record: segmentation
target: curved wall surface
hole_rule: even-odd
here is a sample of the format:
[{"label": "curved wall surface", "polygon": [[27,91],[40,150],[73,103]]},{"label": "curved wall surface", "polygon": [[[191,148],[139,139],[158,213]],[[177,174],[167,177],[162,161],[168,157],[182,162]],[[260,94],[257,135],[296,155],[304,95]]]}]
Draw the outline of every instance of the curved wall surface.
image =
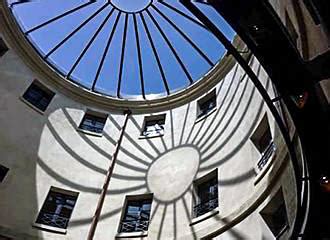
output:
[{"label": "curved wall surface", "polygon": [[[288,219],[288,227],[282,237],[287,240],[294,222],[296,207],[295,180],[287,149],[275,121],[258,92],[241,68],[236,64],[223,79],[219,79],[216,88],[217,108],[205,118],[196,121],[198,98],[182,106],[169,105],[168,110],[151,114],[134,114],[130,116],[96,232],[95,239],[115,239],[118,235],[119,223],[124,210],[125,196],[139,195],[153,193],[153,198],[150,223],[147,236],[135,239],[274,239],[273,235],[260,214],[281,187],[283,193]],[[10,49],[0,60],[0,146],[1,156],[0,163],[10,169],[5,179],[0,185],[0,235],[18,239],[85,239],[87,235],[102,187],[124,120],[124,115],[119,112],[106,112],[91,105],[87,106],[74,100],[72,96],[63,93],[60,88],[53,88],[44,77],[33,72],[11,44],[6,35],[1,34]],[[66,233],[60,234],[42,230],[32,227],[51,186],[80,193]],[[208,216],[197,220],[192,218],[193,196],[193,182],[213,171],[217,171],[219,207]],[[255,169],[261,155],[250,139],[264,115],[267,115],[277,154],[258,175]],[[43,115],[25,103],[21,97],[35,78],[57,93]],[[109,114],[102,136],[92,136],[77,130],[80,123],[87,109]],[[142,138],[141,133],[143,126],[144,116],[166,114],[165,131],[162,137]],[[254,57],[250,61],[250,65],[261,81],[271,97],[275,97],[272,82]],[[207,93],[200,93],[201,97]]]}]

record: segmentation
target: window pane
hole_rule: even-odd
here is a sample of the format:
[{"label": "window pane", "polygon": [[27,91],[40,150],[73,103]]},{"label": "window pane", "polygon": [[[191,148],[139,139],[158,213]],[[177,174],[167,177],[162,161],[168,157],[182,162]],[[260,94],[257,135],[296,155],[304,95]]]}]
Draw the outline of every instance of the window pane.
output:
[{"label": "window pane", "polygon": [[97,116],[90,114],[86,113],[79,127],[81,129],[97,133],[102,133],[107,118],[106,114],[104,117]]},{"label": "window pane", "polygon": [[166,115],[161,115],[159,116],[152,116],[152,118],[150,119],[146,118],[145,121],[144,129],[141,135],[146,136],[159,136],[164,134],[165,116]]},{"label": "window pane", "polygon": [[148,200],[143,199],[143,200],[132,201],[128,201],[127,204],[124,216],[121,223],[120,232],[130,232],[147,231],[148,229],[150,214],[152,200],[150,199],[146,199]]},{"label": "window pane", "polygon": [[54,95],[55,94],[51,92],[46,90],[39,86],[34,82],[35,83],[32,83],[25,93],[24,92],[23,98],[36,107],[40,110],[43,111],[45,111],[48,106]]},{"label": "window pane", "polygon": [[[195,186],[196,190],[196,201],[193,210],[194,217],[197,217],[202,215],[218,207],[218,180],[217,175],[209,179],[200,183]],[[208,176],[205,177],[209,178]],[[215,173],[210,173],[213,174]]]},{"label": "window pane", "polygon": [[4,166],[0,165],[0,182],[2,182],[7,174],[9,170],[10,169]]},{"label": "window pane", "polygon": [[2,38],[0,38],[0,57],[1,57],[9,50]]},{"label": "window pane", "polygon": [[198,107],[197,118],[201,117],[208,114],[210,111],[216,107],[216,93],[214,89],[213,91],[198,101]]},{"label": "window pane", "polygon": [[66,229],[73,210],[78,196],[74,196],[60,192],[54,191],[51,189],[41,209],[37,218],[36,223],[37,223],[54,227]]}]

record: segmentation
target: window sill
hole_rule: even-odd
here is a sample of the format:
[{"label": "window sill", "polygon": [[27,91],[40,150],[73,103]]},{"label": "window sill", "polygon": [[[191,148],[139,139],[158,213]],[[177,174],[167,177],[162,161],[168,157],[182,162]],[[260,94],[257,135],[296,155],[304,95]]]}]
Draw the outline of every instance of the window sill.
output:
[{"label": "window sill", "polygon": [[33,225],[32,226],[39,229],[44,230],[55,233],[64,234],[68,233],[67,232],[67,229],[64,229],[55,227],[42,224],[37,223],[33,223]]},{"label": "window sill", "polygon": [[266,165],[261,169],[263,170],[259,170],[259,171],[258,173],[256,169],[257,175],[254,180],[254,185],[257,185],[268,171],[270,168],[274,160],[276,155],[276,150],[271,156],[268,161]]},{"label": "window sill", "polygon": [[142,237],[146,237],[148,235],[148,231],[140,231],[142,232],[137,232],[123,233],[119,233],[114,237],[117,238],[132,238],[137,237],[141,238]]},{"label": "window sill", "polygon": [[199,117],[195,120],[195,124],[205,119],[210,115],[215,112],[216,112],[217,108],[216,106],[215,108],[214,108],[206,114]]},{"label": "window sill", "polygon": [[198,217],[192,219],[190,224],[189,225],[191,226],[203,221],[214,216],[215,214],[216,216],[219,212],[219,207],[216,208]]},{"label": "window sill", "polygon": [[286,224],[281,231],[277,234],[276,239],[281,239],[281,238],[284,234],[289,228],[289,226],[290,225]]},{"label": "window sill", "polygon": [[89,135],[98,137],[102,137],[103,135],[103,133],[98,133],[82,129],[78,127],[77,130],[79,132]]},{"label": "window sill", "polygon": [[139,138],[140,139],[149,139],[153,138],[162,137],[165,135],[163,134],[159,134],[155,135],[147,136],[140,135]]},{"label": "window sill", "polygon": [[42,115],[44,115],[45,112],[41,110],[29,102],[21,96],[20,95],[19,99],[28,106],[37,112]]}]

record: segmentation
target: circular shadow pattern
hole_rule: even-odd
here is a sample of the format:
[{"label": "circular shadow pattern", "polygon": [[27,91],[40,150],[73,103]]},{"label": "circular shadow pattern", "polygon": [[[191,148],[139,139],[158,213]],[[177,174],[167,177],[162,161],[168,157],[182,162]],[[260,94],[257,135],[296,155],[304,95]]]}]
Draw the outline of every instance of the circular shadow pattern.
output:
[{"label": "circular shadow pattern", "polygon": [[154,193],[154,197],[161,202],[172,202],[180,197],[185,194],[191,185],[198,171],[201,157],[199,152],[196,147],[190,146],[183,146],[169,150],[164,154],[160,156],[153,162],[148,171],[147,176],[147,184],[150,192]]}]

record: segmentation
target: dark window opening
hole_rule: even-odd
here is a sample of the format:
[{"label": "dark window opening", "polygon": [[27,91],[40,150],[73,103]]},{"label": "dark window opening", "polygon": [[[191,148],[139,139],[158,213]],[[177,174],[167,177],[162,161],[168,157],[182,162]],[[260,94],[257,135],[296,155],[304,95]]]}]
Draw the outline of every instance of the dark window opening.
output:
[{"label": "dark window opening", "polygon": [[163,115],[151,116],[149,116],[145,118],[143,130],[141,134],[142,136],[149,137],[156,136],[160,136],[164,135],[165,118],[165,114],[161,114]]},{"label": "dark window opening", "polygon": [[79,126],[80,129],[96,133],[102,133],[108,116],[105,114],[93,112],[86,112]]},{"label": "dark window opening", "polygon": [[257,165],[259,171],[263,169],[263,168],[276,150],[276,146],[273,141],[271,132],[267,116],[267,114],[263,117],[255,131],[251,137],[251,139],[254,144],[258,150],[261,154],[261,157],[258,162]]},{"label": "dark window opening", "polygon": [[0,38],[0,57],[1,57],[9,50],[7,46],[2,38]]},{"label": "dark window opening", "polygon": [[193,209],[193,217],[198,217],[208,212],[209,212],[218,207],[218,181],[217,170],[216,170],[211,173],[196,181],[195,186],[195,203]]},{"label": "dark window opening", "polygon": [[9,170],[10,169],[2,165],[0,165],[0,182],[4,182],[3,181],[7,174]]},{"label": "dark window opening", "polygon": [[199,118],[206,115],[214,109],[215,109],[216,105],[216,95],[215,88],[214,90],[201,99],[197,102],[198,107],[197,112],[197,118]]},{"label": "dark window opening", "polygon": [[0,236],[0,240],[13,240],[13,238],[8,237],[1,235]]},{"label": "dark window opening", "polygon": [[40,110],[44,112],[47,108],[48,106],[55,94],[45,87],[39,82],[38,81],[34,81],[29,87],[23,95],[23,98],[28,102]]},{"label": "dark window opening", "polygon": [[288,228],[288,220],[285,202],[284,199],[282,189],[280,189],[273,198],[260,213],[262,217],[273,234],[276,238],[279,238]]},{"label": "dark window opening", "polygon": [[78,193],[52,187],[51,188],[46,199],[39,213],[37,218],[36,223],[49,226],[63,229],[67,228],[69,221],[78,197]]},{"label": "dark window opening", "polygon": [[127,200],[125,212],[120,224],[119,232],[123,233],[148,231],[152,201],[152,197],[148,197],[148,198],[141,199]]}]

